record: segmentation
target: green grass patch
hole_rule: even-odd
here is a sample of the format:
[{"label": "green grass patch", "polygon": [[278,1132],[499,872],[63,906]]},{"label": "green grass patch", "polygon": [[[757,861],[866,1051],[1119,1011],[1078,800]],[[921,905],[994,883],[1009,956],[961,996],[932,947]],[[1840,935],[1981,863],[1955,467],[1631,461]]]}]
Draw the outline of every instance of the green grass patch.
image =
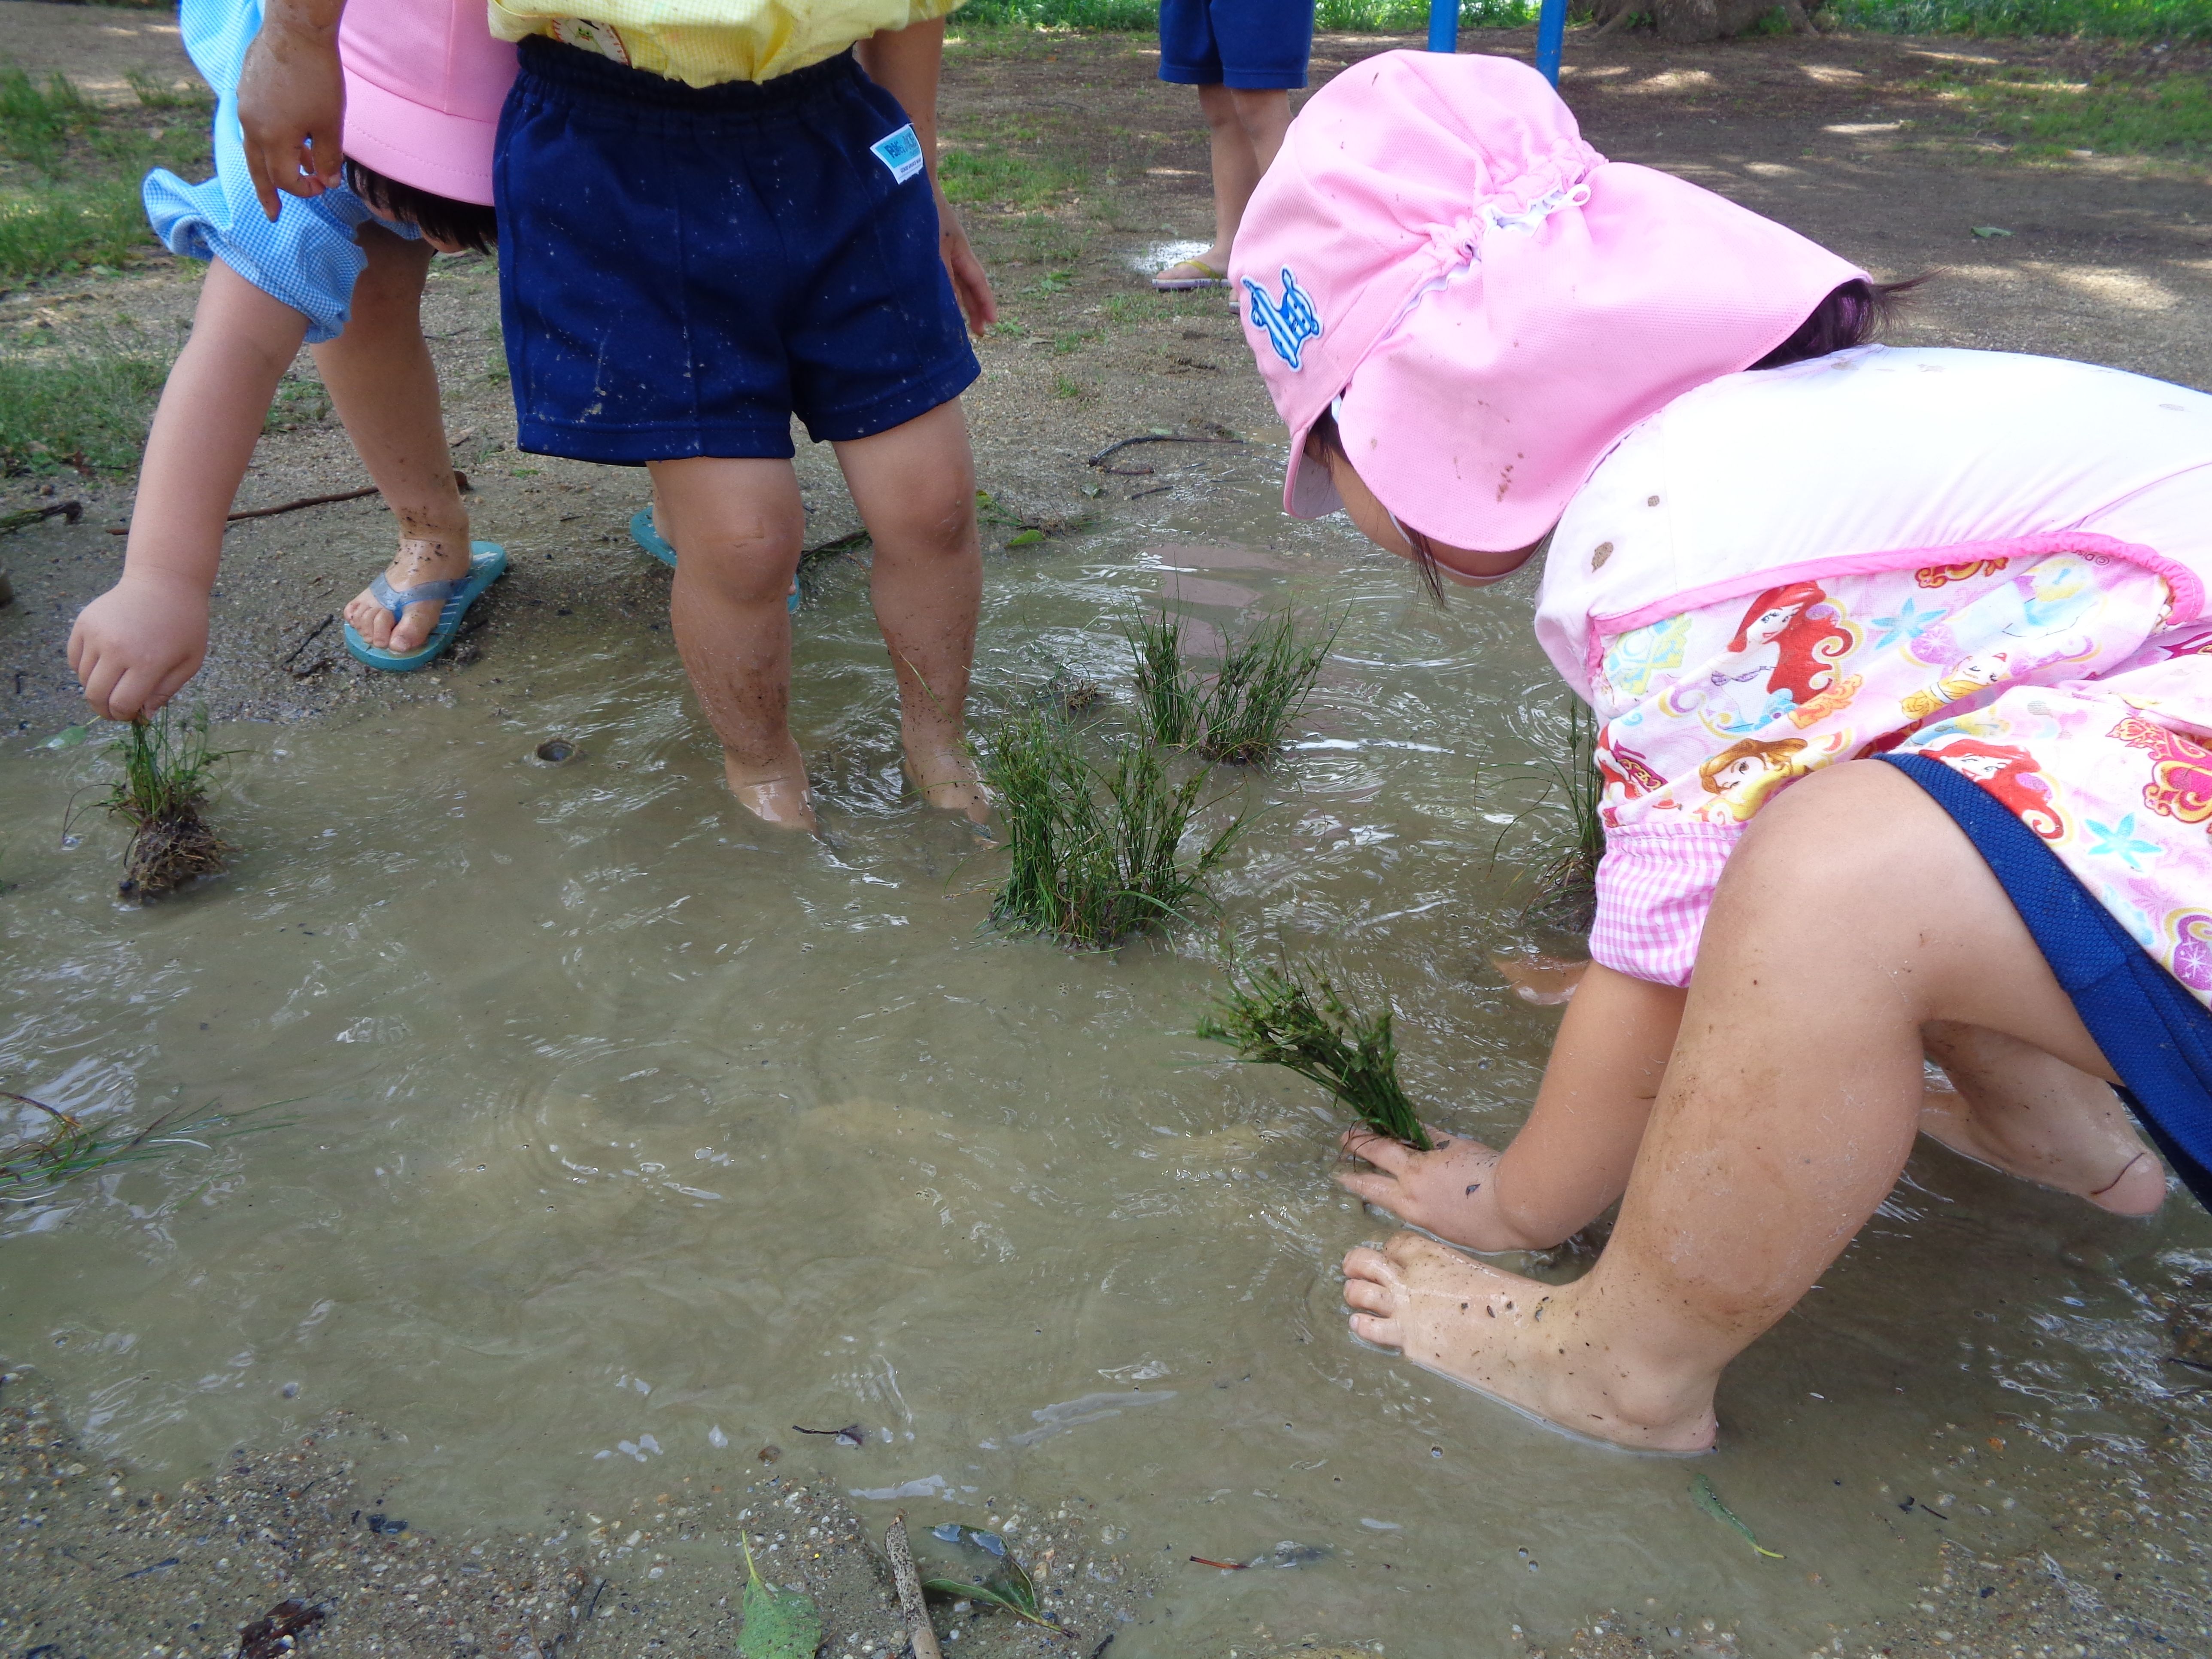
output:
[{"label": "green grass patch", "polygon": [[1833,0],[1824,15],[1837,23],[1873,31],[1924,34],[1957,33],[1990,36],[2082,36],[2172,40],[2212,39],[2212,0]]},{"label": "green grass patch", "polygon": [[161,363],[135,356],[85,355],[42,363],[0,359],[0,472],[50,474],[64,468],[127,471],[138,465],[154,404],[167,373]]},{"label": "green grass patch", "polygon": [[205,175],[210,165],[207,117],[212,104],[203,90],[166,88],[142,75],[132,78],[137,103],[110,107],[94,104],[59,74],[39,83],[16,65],[0,66],[0,282],[19,281],[94,265],[114,264],[155,246],[141,204],[141,180],[152,166],[167,167],[193,179]]},{"label": "green grass patch", "polygon": [[1160,931],[1192,918],[1211,902],[1205,882],[1247,824],[1241,816],[1208,839],[1193,833],[1206,781],[1204,772],[1172,782],[1163,751],[1150,744],[1124,740],[1113,744],[1105,763],[1092,763],[1074,726],[1056,707],[1014,714],[995,733],[984,767],[984,781],[997,798],[1011,866],[995,896],[992,921],[1009,932],[1046,933],[1079,949],[1108,950],[1138,934]]},{"label": "green grass patch", "polygon": [[2106,154],[2197,156],[2212,150],[2212,83],[2198,76],[2132,76],[2100,73],[2085,82],[2041,70],[2015,68],[1987,77],[1952,77],[1948,84],[1972,115],[1976,132],[2005,138],[2021,156],[2054,155],[2081,149]]},{"label": "green grass patch", "polygon": [[1082,169],[1054,158],[1007,148],[1001,141],[988,138],[967,139],[954,137],[956,147],[945,149],[939,157],[939,174],[948,198],[957,204],[984,204],[1009,209],[1034,209],[1046,205],[1081,185],[1085,176]]},{"label": "green grass patch", "polygon": [[1366,1012],[1340,996],[1326,976],[1287,962],[1281,969],[1260,967],[1232,979],[1212,1011],[1200,1019],[1196,1036],[1230,1045],[1243,1062],[1279,1065],[1324,1087],[1375,1133],[1426,1152],[1435,1147],[1397,1077],[1392,1009],[1386,1000],[1379,1012]]}]

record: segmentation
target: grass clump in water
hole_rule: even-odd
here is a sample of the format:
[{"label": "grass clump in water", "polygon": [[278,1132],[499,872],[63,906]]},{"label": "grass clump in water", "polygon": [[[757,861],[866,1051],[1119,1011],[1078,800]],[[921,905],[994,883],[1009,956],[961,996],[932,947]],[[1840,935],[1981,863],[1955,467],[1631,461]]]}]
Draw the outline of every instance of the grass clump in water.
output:
[{"label": "grass clump in water", "polygon": [[210,746],[206,711],[202,707],[187,720],[166,714],[132,722],[128,731],[110,747],[125,769],[105,805],[108,811],[133,828],[120,893],[143,902],[167,895],[196,878],[221,872],[233,849],[206,826],[201,816],[214,769],[224,757]]},{"label": "grass clump in water", "polygon": [[1256,967],[1241,980],[1232,973],[1229,988],[1198,1026],[1198,1036],[1231,1045],[1244,1062],[1280,1065],[1327,1089],[1376,1133],[1426,1152],[1435,1147],[1397,1077],[1392,1012],[1387,1001],[1379,1012],[1370,1016],[1340,997],[1326,976],[1287,963],[1280,969]]},{"label": "grass clump in water", "polygon": [[996,734],[983,768],[984,782],[997,797],[1012,866],[996,896],[992,920],[1008,931],[1051,933],[1067,944],[1100,951],[1189,918],[1208,902],[1204,883],[1248,821],[1241,816],[1191,854],[1183,849],[1202,803],[1203,773],[1175,785],[1159,750],[1146,745],[1121,743],[1106,767],[1086,759],[1072,724],[1058,711],[1028,711],[1010,718]]},{"label": "grass clump in water", "polygon": [[1292,613],[1287,611],[1264,621],[1228,647],[1219,671],[1207,681],[1184,658],[1181,620],[1164,612],[1140,623],[1128,635],[1134,659],[1138,709],[1153,741],[1166,747],[1194,750],[1209,761],[1246,765],[1264,763],[1281,751],[1291,726],[1309,698],[1343,622],[1340,617],[1322,638],[1304,636]]}]

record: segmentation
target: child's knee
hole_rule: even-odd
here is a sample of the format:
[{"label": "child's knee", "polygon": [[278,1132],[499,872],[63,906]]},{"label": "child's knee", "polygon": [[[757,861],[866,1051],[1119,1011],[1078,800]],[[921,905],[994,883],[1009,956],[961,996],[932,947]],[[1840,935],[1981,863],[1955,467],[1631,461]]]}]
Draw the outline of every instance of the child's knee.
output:
[{"label": "child's knee", "polygon": [[679,580],[687,589],[702,588],[729,602],[784,604],[800,556],[800,534],[797,527],[767,516],[720,524],[708,532],[687,534],[679,529],[674,539],[678,549]]}]

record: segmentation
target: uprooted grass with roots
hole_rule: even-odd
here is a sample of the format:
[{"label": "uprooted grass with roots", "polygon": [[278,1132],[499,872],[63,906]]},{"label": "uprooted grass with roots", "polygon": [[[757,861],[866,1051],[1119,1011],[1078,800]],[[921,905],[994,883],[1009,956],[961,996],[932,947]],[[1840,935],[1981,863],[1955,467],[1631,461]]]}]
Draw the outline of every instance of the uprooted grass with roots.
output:
[{"label": "uprooted grass with roots", "polygon": [[1204,883],[1248,822],[1242,816],[1187,853],[1206,780],[1202,772],[1175,784],[1159,749],[1121,739],[1103,766],[1086,758],[1078,733],[1064,713],[1048,709],[1025,711],[1009,718],[995,734],[984,764],[984,781],[997,798],[1011,866],[995,896],[992,921],[1008,931],[1048,933],[1073,945],[1101,950],[1191,918],[1208,900]]},{"label": "uprooted grass with roots", "polygon": [[1260,966],[1238,977],[1233,971],[1228,988],[1197,1027],[1198,1036],[1231,1045],[1243,1062],[1279,1065],[1324,1087],[1376,1133],[1426,1152],[1435,1147],[1397,1077],[1392,1009],[1386,1000],[1379,1012],[1370,1014],[1343,999],[1324,975],[1287,962],[1279,969]]},{"label": "uprooted grass with roots", "polygon": [[221,872],[234,849],[207,827],[201,816],[213,769],[224,757],[210,747],[206,713],[204,708],[185,720],[165,713],[149,720],[135,720],[111,748],[125,769],[106,803],[107,811],[133,828],[119,891],[143,902],[164,896],[198,878]]}]

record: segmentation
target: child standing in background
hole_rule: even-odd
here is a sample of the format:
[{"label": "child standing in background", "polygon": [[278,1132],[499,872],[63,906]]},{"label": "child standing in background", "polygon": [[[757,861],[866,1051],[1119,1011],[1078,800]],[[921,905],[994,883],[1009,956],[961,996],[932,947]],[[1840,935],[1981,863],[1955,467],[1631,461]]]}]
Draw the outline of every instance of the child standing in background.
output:
[{"label": "child standing in background", "polygon": [[1314,0],[1162,0],[1159,16],[1160,76],[1164,82],[1195,85],[1210,133],[1211,168],[1216,220],[1214,240],[1202,253],[1172,264],[1154,276],[1153,287],[1164,292],[1224,286],[1237,228],[1253,191],[1273,160],[1290,123],[1289,91],[1305,87],[1314,25]]},{"label": "child standing in background", "polygon": [[468,605],[504,568],[504,553],[472,542],[445,440],[436,374],[420,329],[420,302],[433,250],[487,249],[497,234],[491,186],[493,125],[514,70],[513,47],[494,41],[471,0],[359,0],[346,28],[343,135],[334,120],[317,156],[331,187],[313,202],[255,191],[238,116],[239,89],[264,21],[260,0],[185,0],[179,19],[185,47],[218,96],[214,133],[216,177],[194,186],[158,170],[145,181],[146,206],[156,233],[175,253],[210,262],[189,340],[169,375],[147,441],[121,580],[78,617],[68,657],[96,712],[126,720],[157,711],[198,672],[208,647],[209,607],[228,514],[279,382],[305,340],[350,439],[399,523],[400,549],[388,570],[346,608],[347,643],[356,657],[386,670],[421,668],[449,643]]},{"label": "child standing in background", "polygon": [[[727,785],[742,805],[770,824],[811,830],[815,822],[803,758],[787,726],[792,632],[786,605],[805,528],[788,428],[795,412],[816,441],[831,442],[874,547],[872,594],[898,685],[906,767],[924,799],[981,821],[988,809],[964,744],[963,716],[981,586],[973,467],[958,396],[981,373],[961,318],[980,329],[995,314],[987,282],[935,180],[934,112],[946,0],[500,0],[495,29],[520,41],[520,71],[501,119],[497,169],[502,318],[523,450],[652,469],[660,526],[680,554],[672,593],[672,627],[696,693],[722,745]],[[319,114],[321,45],[307,40],[283,88],[272,88],[266,162],[280,180]]]}]

